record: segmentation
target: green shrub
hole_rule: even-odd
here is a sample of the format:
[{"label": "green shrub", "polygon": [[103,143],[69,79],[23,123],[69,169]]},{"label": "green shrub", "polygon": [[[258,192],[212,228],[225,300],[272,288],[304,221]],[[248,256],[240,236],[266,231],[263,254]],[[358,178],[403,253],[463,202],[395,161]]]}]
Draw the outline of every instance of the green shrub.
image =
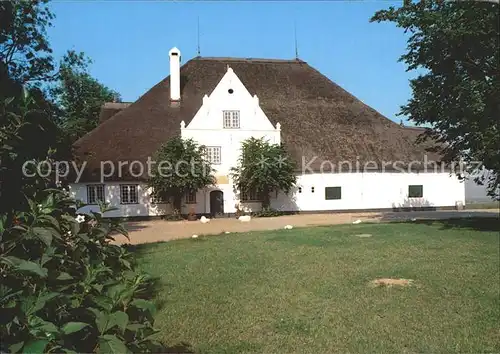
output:
[{"label": "green shrub", "polygon": [[1,337],[0,352],[47,353],[87,353],[91,352],[116,353],[161,351],[161,345],[150,338],[154,333],[153,324],[154,304],[148,300],[154,287],[153,280],[134,270],[134,260],[124,247],[110,244],[114,234],[128,235],[126,231],[118,222],[101,217],[107,209],[101,205],[101,213],[94,212],[83,215],[76,215],[77,202],[60,189],[45,189],[27,199],[29,207],[26,211],[14,213],[14,218],[0,215],[0,333]]},{"label": "green shrub", "polygon": [[257,217],[273,217],[285,215],[285,212],[278,210],[270,208],[264,208],[260,211],[252,213],[252,216]]},{"label": "green shrub", "polygon": [[184,218],[179,210],[175,209],[174,209],[172,213],[164,215],[163,218],[164,220],[169,221],[179,221],[184,220]]}]

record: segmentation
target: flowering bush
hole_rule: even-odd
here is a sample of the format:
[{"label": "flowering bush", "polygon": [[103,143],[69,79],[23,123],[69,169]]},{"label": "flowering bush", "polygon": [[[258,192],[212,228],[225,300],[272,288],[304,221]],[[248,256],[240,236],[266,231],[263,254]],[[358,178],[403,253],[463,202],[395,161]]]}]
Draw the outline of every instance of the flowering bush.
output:
[{"label": "flowering bush", "polygon": [[160,344],[150,339],[155,332],[153,325],[154,304],[148,300],[154,285],[152,279],[135,271],[133,260],[125,248],[110,243],[116,233],[127,235],[126,230],[117,222],[102,217],[107,208],[102,204],[100,213],[94,212],[88,215],[77,215],[76,210],[79,204],[60,189],[44,189],[27,199],[29,207],[26,211],[15,212],[14,217],[0,214],[0,333],[1,337],[0,352],[47,353],[86,353],[90,352],[115,353],[161,351]]}]

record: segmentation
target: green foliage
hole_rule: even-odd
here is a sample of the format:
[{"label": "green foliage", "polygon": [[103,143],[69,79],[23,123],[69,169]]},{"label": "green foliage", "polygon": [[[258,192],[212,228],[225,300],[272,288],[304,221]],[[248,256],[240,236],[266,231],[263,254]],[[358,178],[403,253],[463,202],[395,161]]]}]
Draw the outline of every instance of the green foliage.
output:
[{"label": "green foliage", "polygon": [[102,205],[100,213],[76,217],[76,210],[81,206],[79,202],[69,197],[66,191],[56,188],[45,188],[54,184],[50,173],[45,179],[39,176],[27,177],[22,174],[21,166],[24,161],[45,160],[44,149],[30,142],[37,139],[41,142],[47,133],[38,113],[21,108],[26,113],[19,115],[7,109],[9,102],[5,102],[1,110],[0,141],[0,276],[0,335],[0,352],[44,353],[49,352],[106,352],[110,350],[124,352],[157,351],[158,344],[148,338],[156,332],[152,327],[154,306],[149,300],[154,285],[150,279],[134,270],[134,261],[125,248],[110,243],[114,234],[127,234],[117,221],[101,217],[107,209]]},{"label": "green foliage", "polygon": [[[23,102],[22,106],[13,108],[13,99],[9,99],[4,102],[0,102],[0,179],[0,213],[12,215],[13,210],[23,210],[27,205],[24,195],[33,195],[35,191],[47,185],[48,179],[40,178],[36,179],[27,177],[23,174],[22,166],[26,162],[44,160],[48,156],[53,156],[59,134],[59,130],[44,111],[36,110],[28,110],[32,100],[28,97]],[[27,170],[29,174],[36,172],[30,166]],[[12,111],[21,111],[20,115]]]},{"label": "green foliage", "polygon": [[283,211],[278,210],[274,209],[267,207],[269,208],[263,208],[262,210],[252,213],[252,216],[257,217],[275,217],[285,215],[285,212]]},{"label": "green foliage", "polygon": [[29,109],[37,108],[44,111],[63,131],[54,142],[59,144],[59,154],[68,153],[73,142],[97,126],[101,107],[104,102],[119,101],[119,95],[100,83],[89,75],[87,69],[90,62],[83,53],[70,50],[62,58],[59,63],[55,62],[47,35],[47,29],[52,26],[53,15],[48,6],[48,0],[32,0],[0,1],[0,101],[10,97],[15,97],[14,106],[22,105],[22,90],[28,91],[34,100]]},{"label": "green foliage", "polygon": [[101,217],[107,209],[103,205],[100,213],[85,215],[84,221],[80,223],[76,217],[75,207],[78,203],[61,190],[49,189],[37,192],[33,198],[27,198],[29,209],[17,212],[9,225],[4,214],[1,218],[0,269],[2,280],[0,287],[0,315],[1,351],[38,353],[53,352],[95,352],[110,353],[141,352],[158,350],[159,344],[149,339],[156,332],[152,327],[155,305],[148,300],[153,284],[151,279],[134,271],[134,261],[124,248],[110,243],[114,234],[128,234],[118,222]]},{"label": "green foliage", "polygon": [[172,213],[162,216],[163,220],[172,221],[179,221],[184,219],[182,216],[181,212],[178,209],[174,209]]},{"label": "green foliage", "polygon": [[52,51],[46,37],[46,29],[51,26],[51,22],[54,17],[47,5],[48,0],[39,0],[31,1],[16,0],[12,1],[0,1],[0,71],[8,73],[8,76],[21,83],[32,81],[46,80],[50,77],[54,69]]},{"label": "green foliage", "polygon": [[199,145],[191,139],[183,139],[180,137],[176,137],[163,144],[155,154],[154,159],[156,164],[152,169],[149,184],[153,189],[153,193],[156,198],[163,200],[171,200],[175,210],[181,210],[182,198],[185,194],[213,185],[216,182],[213,174],[214,170],[209,162],[206,161],[205,154],[205,147]]},{"label": "green foliage", "polygon": [[493,171],[488,181],[490,195],[500,198],[499,192],[500,178],[500,149],[498,143],[500,135],[500,25],[500,9],[498,3],[473,1],[448,1],[427,0],[416,2],[405,1],[404,6],[397,8],[391,7],[387,10],[378,11],[371,20],[376,22],[387,21],[393,22],[410,34],[406,53],[399,59],[406,64],[409,70],[421,70],[421,74],[410,82],[414,96],[401,108],[401,114],[406,115],[417,124],[428,124],[432,127],[423,138],[434,138],[440,146],[436,149],[443,154],[445,162],[461,160],[469,164],[472,171],[475,167],[472,162],[477,161],[482,162],[487,169]]},{"label": "green foliage", "polygon": [[60,121],[62,128],[67,132],[69,140],[73,142],[98,126],[100,112],[102,105],[106,102],[120,102],[120,95],[116,92],[110,89],[91,76],[87,71],[87,67],[91,60],[84,58],[83,53],[69,52],[61,62],[58,81],[50,92],[60,109],[59,115],[61,116]]},{"label": "green foliage", "polygon": [[243,142],[240,156],[238,160],[238,166],[231,168],[231,175],[240,190],[248,192],[254,190],[262,196],[263,202],[263,208],[268,208],[270,204],[270,193],[277,190],[281,190],[288,194],[296,182],[295,167],[295,163],[288,155],[284,147],[276,144],[271,144],[262,138],[259,139],[251,137]]}]

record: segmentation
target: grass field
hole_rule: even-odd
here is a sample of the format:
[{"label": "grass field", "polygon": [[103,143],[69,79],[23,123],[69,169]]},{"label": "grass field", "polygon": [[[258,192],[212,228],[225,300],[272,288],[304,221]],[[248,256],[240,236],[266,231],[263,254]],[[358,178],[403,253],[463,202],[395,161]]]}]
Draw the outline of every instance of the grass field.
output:
[{"label": "grass field", "polygon": [[[184,347],[200,353],[251,353],[402,352],[500,352],[499,219],[465,220],[422,223],[366,224],[221,235],[139,246],[136,250],[141,268],[161,280],[161,288],[157,300],[159,307],[156,326],[160,331],[158,338],[179,352]],[[410,287],[369,287],[370,280],[388,277],[414,279]],[[362,239],[356,234],[372,234]]]}]

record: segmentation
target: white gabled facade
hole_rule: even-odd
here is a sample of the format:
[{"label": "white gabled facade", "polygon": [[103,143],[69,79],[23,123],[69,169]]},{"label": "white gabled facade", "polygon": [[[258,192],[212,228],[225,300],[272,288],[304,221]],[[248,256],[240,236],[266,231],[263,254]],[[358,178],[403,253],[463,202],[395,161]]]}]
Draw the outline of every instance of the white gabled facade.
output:
[{"label": "white gabled facade", "polygon": [[[240,196],[230,179],[230,168],[236,166],[242,142],[251,137],[267,139],[270,143],[281,144],[281,128],[279,123],[274,127],[260,106],[258,96],[252,96],[233,70],[228,66],[227,71],[210,95],[205,94],[201,107],[189,123],[181,122],[181,138],[196,140],[198,144],[206,146],[212,159],[217,185],[197,192],[195,198],[186,199],[181,211],[186,214],[192,211],[198,214],[211,214],[216,209],[225,213],[235,213],[237,204],[247,211],[257,211],[261,206],[260,202],[240,202]],[[316,173],[299,175],[296,186],[289,195],[279,192],[271,196],[271,207],[283,211],[314,211],[399,208],[410,207],[451,207],[465,203],[465,189],[462,181],[446,172],[436,173],[401,173],[361,172],[357,173]],[[151,191],[144,183],[132,182],[106,182],[103,186],[103,196],[107,202],[116,207],[116,211],[109,212],[108,216],[115,217],[154,216],[169,214],[172,210],[169,204],[152,202]],[[174,47],[170,52],[171,74],[171,101],[180,100],[180,51]],[[86,203],[94,191],[96,183],[84,184],[71,184],[72,195]],[[131,201],[126,199],[130,190],[127,186],[136,186],[131,188],[135,194]],[[89,205],[83,211],[97,210],[97,205]],[[418,192],[419,197],[412,197],[409,193],[412,188]]]},{"label": "white gabled facade", "polygon": [[[252,96],[231,68],[227,67],[227,71],[210,96],[204,95],[202,105],[189,124],[181,123],[181,138],[186,139],[194,139],[198,144],[206,146],[211,155],[215,153],[219,158],[212,160],[218,186],[208,189],[201,196],[201,203],[197,203],[196,212],[201,213],[210,213],[211,193],[215,190],[220,190],[223,194],[223,213],[234,213],[239,202],[239,194],[234,191],[234,186],[230,177],[230,169],[236,166],[242,142],[250,137],[263,138],[274,144],[280,144],[280,125],[273,126],[259,105],[259,101],[256,95]],[[255,208],[255,203],[247,203],[246,208]]]}]

